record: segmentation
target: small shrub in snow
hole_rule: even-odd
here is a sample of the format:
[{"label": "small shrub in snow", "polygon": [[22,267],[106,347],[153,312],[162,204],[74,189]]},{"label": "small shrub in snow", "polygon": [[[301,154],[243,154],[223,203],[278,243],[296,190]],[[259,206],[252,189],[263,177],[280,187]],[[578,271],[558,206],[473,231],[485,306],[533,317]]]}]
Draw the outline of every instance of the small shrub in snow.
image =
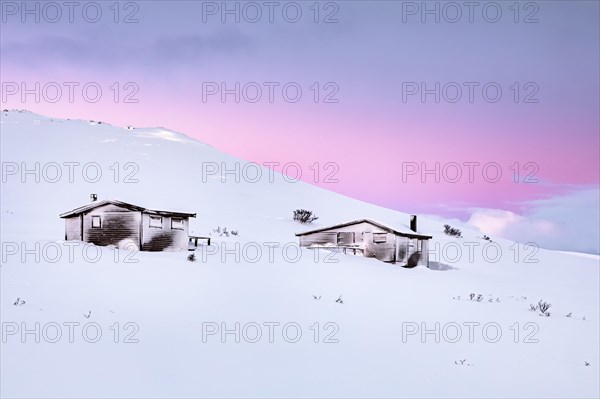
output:
[{"label": "small shrub in snow", "polygon": [[[482,302],[484,298],[485,297],[481,294],[478,294],[472,293],[470,294],[469,295],[469,300],[471,301]],[[491,303],[495,302],[494,301],[493,295],[489,294],[490,298],[488,298],[488,302]],[[496,298],[496,302],[500,302],[499,298]],[[460,296],[458,298],[460,301]]]},{"label": "small shrub in snow", "polygon": [[221,231],[221,229],[219,225],[216,230],[212,230],[216,233],[221,237],[224,235],[228,237],[229,235],[228,231],[227,230],[225,226]]},{"label": "small shrub in snow", "polygon": [[86,316],[84,313],[84,317],[89,318],[90,318],[92,311],[91,313],[91,309]]},{"label": "small shrub in snow", "polygon": [[530,304],[530,311],[536,312],[538,310],[538,306],[536,305]]},{"label": "small shrub in snow", "polygon": [[342,299],[342,295],[341,294],[335,302],[338,303],[342,304],[344,303]]},{"label": "small shrub in snow", "polygon": [[471,293],[469,296],[470,300],[476,300],[477,302],[481,302],[483,299],[483,295],[481,294],[477,294]]},{"label": "small shrub in snow", "polygon": [[318,296],[314,295],[313,294],[313,299],[316,300],[320,300],[321,299],[321,295]]},{"label": "small shrub in snow", "polygon": [[447,235],[457,237],[462,237],[462,232],[457,228],[451,227],[451,226],[447,224],[445,225],[444,226],[444,233]]},{"label": "small shrub in snow", "polygon": [[586,361],[585,364],[585,366],[590,366],[590,363]]},{"label": "small shrub in snow", "polygon": [[235,230],[229,231],[228,232],[227,227],[223,227],[222,230],[220,226],[218,226],[217,229],[213,229],[213,232],[217,233],[220,237],[225,236],[225,237],[229,237],[231,235],[236,236],[240,233],[239,232]]},{"label": "small shrub in snow", "polygon": [[297,221],[304,224],[307,223],[311,223],[319,218],[311,211],[303,209],[297,209],[296,211],[295,209],[293,216],[293,220]]},{"label": "small shrub in snow", "polygon": [[21,306],[25,304],[26,302],[20,298],[17,298],[15,302],[12,304],[16,306]]},{"label": "small shrub in snow", "polygon": [[469,366],[473,366],[473,364],[469,363],[465,363],[467,359],[461,359],[463,360],[454,361],[455,365],[459,365],[464,366],[464,365]]},{"label": "small shrub in snow", "polygon": [[492,242],[490,241],[492,241],[489,236],[485,235],[483,235],[482,239],[488,241]]},{"label": "small shrub in snow", "polygon": [[540,312],[545,313],[548,311],[551,306],[552,305],[544,301],[540,300],[538,303],[538,307],[540,311]]},{"label": "small shrub in snow", "polygon": [[534,311],[539,311],[539,315],[549,317],[550,315],[549,309],[552,305],[551,304],[544,301],[540,300],[537,305],[530,304],[530,310],[536,312]]},{"label": "small shrub in snow", "polygon": [[193,262],[195,262],[197,259],[195,253],[191,253],[193,254],[188,255],[187,260]]}]

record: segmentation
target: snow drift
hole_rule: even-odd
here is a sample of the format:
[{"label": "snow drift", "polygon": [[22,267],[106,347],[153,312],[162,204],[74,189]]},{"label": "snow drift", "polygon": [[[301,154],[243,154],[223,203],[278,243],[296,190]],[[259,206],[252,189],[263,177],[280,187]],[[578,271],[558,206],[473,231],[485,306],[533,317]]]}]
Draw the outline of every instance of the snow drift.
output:
[{"label": "snow drift", "polygon": [[[24,111],[8,111],[1,115],[2,195],[1,210],[2,264],[0,271],[2,336],[0,394],[7,397],[325,397],[599,397],[599,257],[537,249],[534,245],[498,239],[461,227],[462,238],[444,235],[444,222],[419,217],[418,232],[432,235],[430,268],[405,269],[372,259],[297,247],[296,232],[360,218],[408,226],[409,215],[351,199],[225,155],[208,145],[167,129],[128,129],[90,121],[54,119]],[[64,222],[57,215],[87,203],[90,194],[154,208],[198,213],[191,223],[191,234],[211,236],[213,245],[196,250],[196,262],[188,261],[189,252],[134,252],[64,241]],[[311,209],[320,218],[307,227],[291,220],[294,209]],[[545,302],[552,304],[546,313],[538,308]]]}]

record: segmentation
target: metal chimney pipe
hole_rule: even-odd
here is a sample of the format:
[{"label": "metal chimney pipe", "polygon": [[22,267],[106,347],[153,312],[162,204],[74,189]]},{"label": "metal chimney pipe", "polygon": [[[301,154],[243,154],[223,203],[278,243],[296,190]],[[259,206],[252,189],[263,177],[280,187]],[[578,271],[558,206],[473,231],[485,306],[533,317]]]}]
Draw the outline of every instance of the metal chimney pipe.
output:
[{"label": "metal chimney pipe", "polygon": [[417,232],[417,215],[410,215],[410,230],[414,232]]}]

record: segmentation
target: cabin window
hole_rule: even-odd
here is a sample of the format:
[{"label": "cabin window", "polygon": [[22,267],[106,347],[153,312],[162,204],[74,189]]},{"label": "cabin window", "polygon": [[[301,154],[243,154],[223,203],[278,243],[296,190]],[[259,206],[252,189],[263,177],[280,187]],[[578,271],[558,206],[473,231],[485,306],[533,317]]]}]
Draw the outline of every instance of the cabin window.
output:
[{"label": "cabin window", "polygon": [[100,216],[92,216],[92,220],[91,218],[92,224],[91,222],[92,228],[101,228],[101,220]]},{"label": "cabin window", "polygon": [[172,229],[183,230],[184,228],[184,223],[183,219],[173,218],[171,220],[171,227]]},{"label": "cabin window", "polygon": [[387,234],[385,233],[374,233],[373,236],[373,242],[376,243],[386,243],[387,241]]},{"label": "cabin window", "polygon": [[154,216],[150,216],[150,218],[149,227],[154,228],[162,228],[162,217]]},{"label": "cabin window", "polygon": [[338,232],[337,235],[337,244],[340,245],[349,245],[354,244],[355,240],[353,232]]}]

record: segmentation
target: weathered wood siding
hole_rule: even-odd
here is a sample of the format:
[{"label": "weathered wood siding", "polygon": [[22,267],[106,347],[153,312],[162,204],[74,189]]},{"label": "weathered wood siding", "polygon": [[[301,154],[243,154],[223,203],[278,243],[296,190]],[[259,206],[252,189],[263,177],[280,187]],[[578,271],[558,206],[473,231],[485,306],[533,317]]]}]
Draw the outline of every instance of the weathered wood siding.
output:
[{"label": "weathered wood siding", "polygon": [[366,232],[364,235],[364,243],[365,247],[364,256],[367,257],[374,257],[381,261],[388,262],[394,262],[395,260],[396,239],[394,233],[376,233],[375,234],[385,234],[386,241],[382,243],[376,243],[373,238],[374,234],[373,232]]},{"label": "weathered wood siding", "polygon": [[318,232],[316,233],[307,235],[299,237],[300,246],[308,246],[316,244],[337,244],[337,232]]},{"label": "weathered wood siding", "polygon": [[157,216],[144,213],[142,219],[142,250],[147,251],[180,250],[188,250],[189,218],[176,217],[175,219],[183,219],[183,230],[175,229],[171,229],[171,222],[172,218],[168,216],[160,216],[162,219],[161,228],[154,227],[150,227],[150,216]]},{"label": "weathered wood siding", "polygon": [[66,240],[73,241],[82,241],[81,232],[81,215],[76,215],[65,219],[65,236]]},{"label": "weathered wood siding", "polygon": [[354,232],[357,240],[358,240],[361,235],[361,233],[365,233],[369,232],[373,233],[375,232],[379,233],[382,232],[386,232],[386,231],[377,226],[371,224],[369,223],[363,222],[358,224],[332,229],[338,232]]},{"label": "weathered wood siding", "polygon": [[[140,237],[139,232],[141,213],[110,204],[94,209],[83,215],[83,241],[89,242],[101,246],[114,245],[121,248],[139,248]],[[100,216],[101,228],[92,228],[92,216]]]},{"label": "weathered wood siding", "polygon": [[301,246],[309,246],[313,244],[324,244],[329,243],[334,244],[338,244],[338,233],[342,233],[340,236],[341,240],[341,244],[348,245],[352,243],[348,242],[349,235],[344,233],[354,233],[353,240],[354,238],[354,244],[362,245],[364,241],[363,234],[366,232],[386,232],[380,228],[369,223],[362,223],[336,228],[305,235],[299,237],[299,242]]}]

